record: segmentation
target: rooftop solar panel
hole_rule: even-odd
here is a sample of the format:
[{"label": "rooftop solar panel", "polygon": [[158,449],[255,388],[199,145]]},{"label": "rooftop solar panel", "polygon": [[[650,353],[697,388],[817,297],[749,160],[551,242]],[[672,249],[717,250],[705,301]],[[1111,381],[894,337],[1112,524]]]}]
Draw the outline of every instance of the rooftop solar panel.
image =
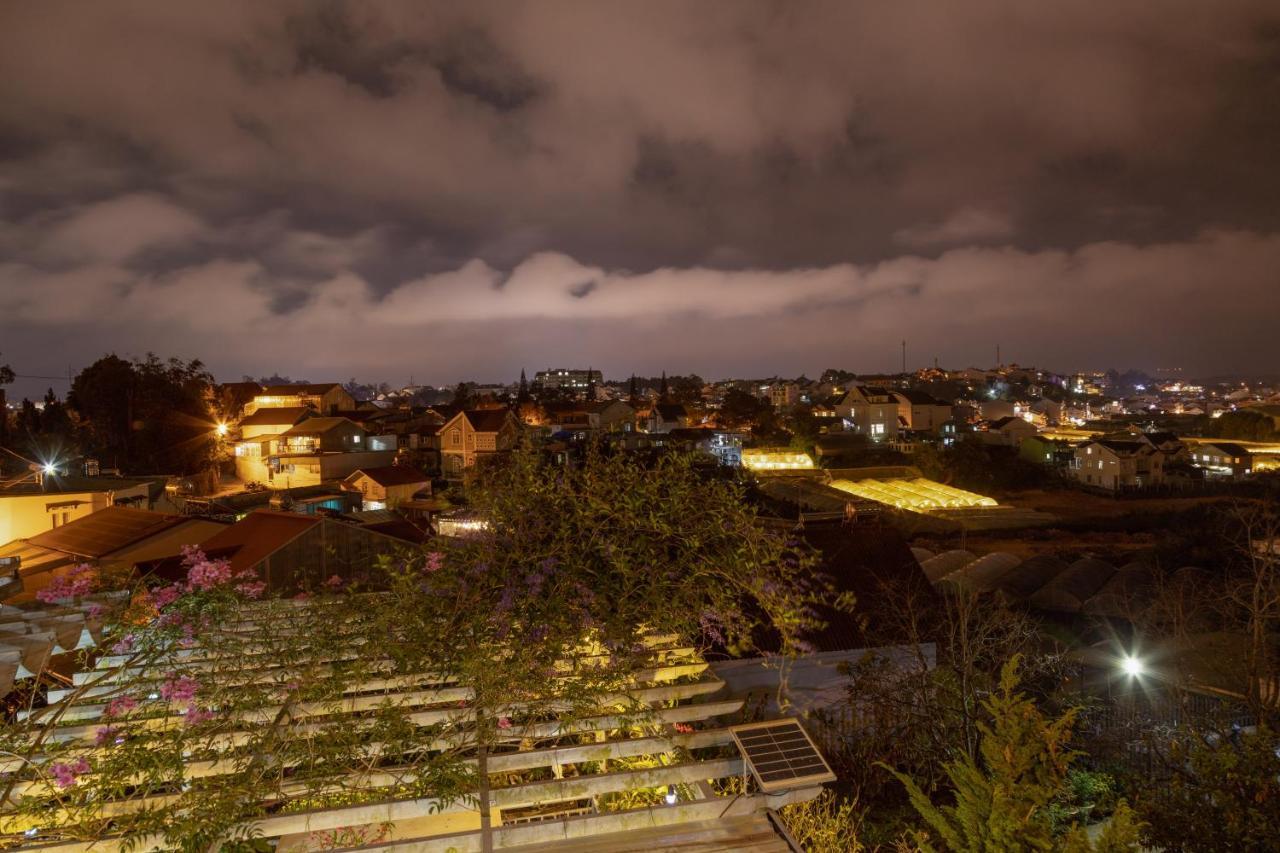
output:
[{"label": "rooftop solar panel", "polygon": [[807,734],[796,719],[784,719],[775,721],[732,727],[731,732],[747,764],[758,783],[762,792],[767,793],[835,781],[835,776]]}]

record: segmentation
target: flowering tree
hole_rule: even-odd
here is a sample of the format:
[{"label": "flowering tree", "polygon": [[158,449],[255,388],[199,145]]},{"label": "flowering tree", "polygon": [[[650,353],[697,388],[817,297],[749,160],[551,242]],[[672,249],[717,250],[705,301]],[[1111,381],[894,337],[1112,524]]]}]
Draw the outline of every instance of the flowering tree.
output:
[{"label": "flowering tree", "polygon": [[[804,632],[818,626],[810,606],[819,599],[838,600],[812,573],[809,556],[761,527],[732,484],[702,480],[688,459],[669,458],[650,468],[593,453],[577,471],[554,468],[526,448],[484,478],[474,505],[490,522],[486,533],[386,559],[359,588],[337,578],[297,597],[264,597],[264,583],[194,549],[185,553],[186,580],[138,588],[111,619],[106,658],[65,696],[3,731],[0,831],[37,833],[40,839],[115,837],[135,846],[203,850],[246,841],[291,811],[427,798],[434,809],[474,803],[488,822],[489,754],[553,732],[587,731],[606,715],[609,728],[645,727],[654,711],[652,697],[636,686],[673,641],[749,651],[764,642],[788,652],[804,648]],[[315,836],[338,839],[381,837],[385,829],[377,824]]]}]

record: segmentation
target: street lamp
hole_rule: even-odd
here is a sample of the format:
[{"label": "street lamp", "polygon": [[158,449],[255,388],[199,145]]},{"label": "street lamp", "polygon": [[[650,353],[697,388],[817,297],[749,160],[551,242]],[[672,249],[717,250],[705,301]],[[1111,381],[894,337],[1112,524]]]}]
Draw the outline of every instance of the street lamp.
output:
[{"label": "street lamp", "polygon": [[216,431],[218,436],[224,437],[228,434],[229,430],[228,424],[224,422],[218,422],[216,426]]},{"label": "street lamp", "polygon": [[1132,678],[1138,677],[1144,674],[1145,668],[1141,660],[1136,657],[1130,655],[1125,655],[1121,660],[1120,667],[1123,673]]}]

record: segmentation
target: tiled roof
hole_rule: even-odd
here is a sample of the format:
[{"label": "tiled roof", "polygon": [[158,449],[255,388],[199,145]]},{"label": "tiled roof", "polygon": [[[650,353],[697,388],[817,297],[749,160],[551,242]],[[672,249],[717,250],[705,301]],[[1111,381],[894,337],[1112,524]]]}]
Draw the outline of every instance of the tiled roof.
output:
[{"label": "tiled roof", "polygon": [[386,466],[382,467],[357,469],[347,480],[354,480],[364,475],[383,487],[430,482],[430,477],[421,471],[410,466]]},{"label": "tiled roof", "polygon": [[260,408],[251,415],[247,416],[240,421],[240,426],[292,426],[305,418],[311,413],[307,407],[289,407],[275,408],[265,407]]},{"label": "tiled roof", "polygon": [[501,429],[511,416],[508,409],[476,409],[464,411],[464,415],[477,432],[497,432]]},{"label": "tiled roof", "polygon": [[314,435],[323,434],[344,424],[350,424],[359,427],[345,417],[315,417],[307,420],[293,427],[283,434],[287,436]]},{"label": "tiled roof", "polygon": [[268,386],[264,388],[262,394],[266,396],[288,396],[311,395],[322,395],[336,387],[340,387],[338,383],[315,383],[311,384],[285,385]]}]

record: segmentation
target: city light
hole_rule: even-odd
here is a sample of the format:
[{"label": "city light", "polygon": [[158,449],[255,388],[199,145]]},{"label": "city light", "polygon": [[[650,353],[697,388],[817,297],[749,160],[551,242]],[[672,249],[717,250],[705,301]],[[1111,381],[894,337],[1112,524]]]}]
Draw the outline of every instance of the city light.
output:
[{"label": "city light", "polygon": [[216,426],[216,431],[219,436],[225,436],[228,434],[229,430],[228,424],[224,422],[218,422]]},{"label": "city light", "polygon": [[45,463],[42,468],[44,475],[57,475],[57,470],[56,466],[52,463]]},{"label": "city light", "polygon": [[1125,655],[1121,660],[1121,669],[1123,673],[1132,678],[1141,677],[1145,672],[1145,668],[1140,659],[1130,655]]}]

